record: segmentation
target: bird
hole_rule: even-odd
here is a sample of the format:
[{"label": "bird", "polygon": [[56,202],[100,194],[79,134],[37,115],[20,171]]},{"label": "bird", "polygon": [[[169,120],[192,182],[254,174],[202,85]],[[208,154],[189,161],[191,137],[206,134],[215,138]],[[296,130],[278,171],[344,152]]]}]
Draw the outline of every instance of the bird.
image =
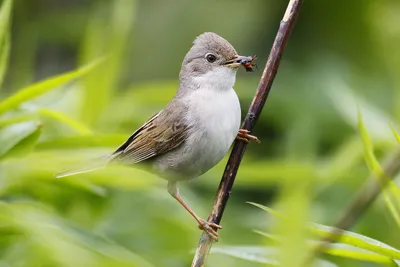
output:
[{"label": "bird", "polygon": [[112,163],[133,166],[145,163],[150,167],[150,171],[167,180],[167,189],[170,195],[178,201],[191,215],[197,221],[199,228],[207,232],[214,240],[218,240],[218,234],[216,229],[222,229],[220,225],[205,220],[199,217],[181,197],[178,188],[178,182],[192,179],[202,175],[221,161],[228,151],[235,139],[245,142],[254,141],[260,142],[258,138],[245,129],[240,129],[241,117],[241,109],[238,97],[233,87],[235,83],[237,70],[244,64],[247,71],[250,63],[255,57],[240,56],[229,42],[214,32],[205,32],[196,37],[190,49],[183,60],[179,76],[179,85],[175,95],[163,109],[152,117],[139,128],[120,146],[97,165],[64,172],[55,176],[59,178],[71,175],[95,170]]}]

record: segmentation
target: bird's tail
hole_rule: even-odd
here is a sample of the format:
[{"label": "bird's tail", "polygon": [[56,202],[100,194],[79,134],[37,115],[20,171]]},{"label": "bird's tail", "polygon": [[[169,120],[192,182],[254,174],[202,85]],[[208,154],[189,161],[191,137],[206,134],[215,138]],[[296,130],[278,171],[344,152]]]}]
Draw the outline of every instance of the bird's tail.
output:
[{"label": "bird's tail", "polygon": [[112,158],[112,157],[108,155],[100,158],[97,158],[89,162],[71,169],[69,169],[60,173],[56,174],[55,178],[62,178],[68,176],[84,173],[90,172],[92,171],[99,170],[106,167]]}]

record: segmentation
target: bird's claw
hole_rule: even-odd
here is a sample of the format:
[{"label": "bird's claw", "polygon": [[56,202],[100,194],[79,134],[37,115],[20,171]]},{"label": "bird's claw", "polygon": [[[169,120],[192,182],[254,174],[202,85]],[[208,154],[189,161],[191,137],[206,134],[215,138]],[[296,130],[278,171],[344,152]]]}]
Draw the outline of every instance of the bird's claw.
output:
[{"label": "bird's claw", "polygon": [[219,225],[214,223],[203,220],[200,220],[199,223],[199,229],[206,231],[212,238],[214,241],[218,241],[218,235],[217,231],[212,228],[221,229],[222,229],[222,226]]},{"label": "bird's claw", "polygon": [[251,132],[248,130],[244,129],[240,129],[238,132],[236,139],[243,141],[247,143],[250,141],[256,141],[257,143],[261,143],[261,141],[255,136],[248,134]]}]

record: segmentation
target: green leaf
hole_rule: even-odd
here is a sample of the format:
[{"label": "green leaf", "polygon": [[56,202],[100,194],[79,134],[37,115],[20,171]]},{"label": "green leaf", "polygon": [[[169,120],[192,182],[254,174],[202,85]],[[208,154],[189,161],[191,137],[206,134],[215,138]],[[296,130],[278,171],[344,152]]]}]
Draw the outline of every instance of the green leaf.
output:
[{"label": "green leaf", "polygon": [[352,259],[362,261],[380,263],[385,264],[389,266],[399,266],[392,258],[381,255],[376,253],[372,253],[343,244],[332,244],[328,247],[323,249],[323,252],[330,255]]},{"label": "green leaf", "polygon": [[[280,265],[276,258],[278,253],[277,249],[273,247],[249,246],[215,246],[211,248],[211,253],[215,253],[227,255],[236,258],[244,260],[251,262],[264,264],[276,266]],[[319,267],[333,267],[337,265],[324,260],[318,260],[315,265]]]},{"label": "green leaf", "polygon": [[388,184],[389,188],[388,189],[382,188],[383,197],[388,208],[396,223],[400,228],[400,210],[399,212],[400,204],[400,193],[397,187],[393,181],[386,175],[375,156],[373,147],[372,142],[369,136],[363,121],[361,112],[358,108],[358,125],[360,133],[362,140],[364,152],[364,157],[368,167],[378,181],[378,184],[382,184],[384,185]]},{"label": "green leaf", "polygon": [[25,151],[31,149],[36,142],[40,134],[40,124],[34,121],[30,121],[28,122],[24,122],[11,125],[0,130],[0,144],[2,144],[0,147],[0,158],[5,158],[3,157],[9,156],[15,153]]},{"label": "green leaf", "polygon": [[252,262],[267,264],[272,265],[279,265],[276,259],[275,260],[276,249],[270,249],[265,247],[253,246],[215,246],[211,248],[211,253],[218,253],[223,254],[237,258]]},{"label": "green leaf", "polygon": [[11,18],[12,4],[13,4],[12,0],[4,0],[3,3],[1,7],[0,14],[0,86],[2,85],[7,66],[10,50],[10,37],[9,28]]},{"label": "green leaf", "polygon": [[35,146],[42,132],[42,128],[40,124],[38,124],[38,126],[34,132],[33,132],[23,139],[10,150],[4,157],[10,157],[23,156],[31,152]]},{"label": "green leaf", "polygon": [[382,176],[383,175],[383,171],[379,163],[375,157],[372,142],[369,136],[362,119],[362,115],[360,109],[358,109],[358,126],[362,140],[363,143],[364,155],[366,162],[370,170],[378,177]]},{"label": "green leaf", "polygon": [[7,226],[23,235],[25,239],[35,242],[39,244],[37,253],[42,253],[49,256],[53,260],[58,263],[57,266],[67,266],[65,267],[80,266],[84,261],[86,266],[116,266],[151,267],[152,265],[134,253],[119,245],[105,238],[93,234],[73,226],[62,220],[54,214],[50,213],[46,207],[28,202],[14,202],[12,203],[0,203],[0,221],[3,226]]},{"label": "green leaf", "polygon": [[263,205],[252,202],[245,202],[247,203],[257,207],[269,213],[275,217],[280,219],[284,219],[282,218],[284,217],[277,212],[270,208]]},{"label": "green leaf", "polygon": [[50,118],[54,120],[62,123],[69,126],[69,127],[73,129],[78,133],[82,135],[88,135],[92,133],[91,130],[82,123],[78,121],[73,119],[66,115],[60,112],[53,110],[45,108],[40,108],[39,110],[39,114],[46,117]]},{"label": "green leaf", "polygon": [[[375,261],[381,260],[387,263],[392,263],[393,259],[400,260],[400,251],[384,243],[366,236],[355,233],[350,231],[340,230],[340,234],[336,242],[365,250],[364,252],[369,251],[381,256],[383,257],[371,256],[370,258],[368,255],[363,258],[358,258],[361,260],[369,260],[378,259]],[[337,234],[336,228],[332,227],[315,223],[310,223],[309,229],[316,234],[322,239],[334,233]],[[269,213],[275,217],[281,219],[285,220],[285,218],[275,211],[269,208],[259,204],[249,203]],[[279,236],[273,235],[259,231],[254,231],[263,236],[278,242],[280,241]],[[349,257],[354,254],[352,253],[348,253]],[[331,252],[332,255],[338,252]]]},{"label": "green leaf", "polygon": [[400,144],[400,136],[396,131],[392,125],[390,123],[391,130],[392,128],[393,134],[394,134],[396,139],[399,144]]},{"label": "green leaf", "polygon": [[10,42],[11,44],[10,38],[10,34],[6,34],[4,39],[1,45],[0,52],[0,87],[3,83],[4,79],[7,68],[8,60],[9,60],[10,48]]},{"label": "green leaf", "polygon": [[[82,117],[84,122],[91,125],[97,120],[104,110],[109,104],[111,99],[116,88],[116,83],[122,67],[123,57],[128,38],[132,36],[132,28],[134,24],[135,15],[136,1],[117,0],[110,2],[110,13],[109,17],[105,17],[103,12],[104,4],[100,2],[92,8],[93,14],[89,17],[89,21],[84,41],[80,52],[81,62],[85,63],[104,54],[108,55],[107,62],[104,66],[104,68],[98,69],[86,76],[83,80],[84,84],[84,95],[81,110]],[[105,42],[104,36],[109,36]]]},{"label": "green leaf", "polygon": [[97,60],[83,67],[76,70],[59,75],[53,77],[28,86],[23,88],[13,95],[4,100],[0,104],[0,115],[16,107],[25,102],[33,99],[51,90],[56,88],[61,85],[73,80],[87,73],[93,69],[99,64],[101,60]]},{"label": "green leaf", "polygon": [[[400,260],[400,251],[384,243],[366,236],[352,232],[348,231],[340,230],[340,236],[336,241],[342,243],[349,245],[370,251],[381,255]],[[327,226],[320,224],[312,223],[310,229],[323,239],[333,233],[337,233],[336,228]]]},{"label": "green leaf", "polygon": [[28,114],[24,113],[26,114],[20,114],[13,116],[8,117],[4,119],[0,120],[0,128],[6,127],[10,125],[22,122],[31,121],[37,119],[37,115],[35,114],[30,113]]},{"label": "green leaf", "polygon": [[271,234],[257,230],[253,230],[253,232],[258,234],[269,239],[273,241],[277,242],[281,241],[279,239],[279,236],[277,235]]},{"label": "green leaf", "polygon": [[8,30],[11,14],[13,1],[11,0],[4,0],[0,10],[0,40],[3,40]]},{"label": "green leaf", "polygon": [[37,148],[40,149],[74,149],[79,148],[102,147],[114,147],[121,144],[127,140],[128,136],[124,134],[98,134],[94,135],[83,135],[64,137],[59,138],[41,142],[39,142]]},{"label": "green leaf", "polygon": [[53,110],[45,108],[39,108],[33,112],[27,113],[22,113],[10,116],[0,121],[0,128],[16,123],[24,121],[38,119],[40,116],[45,117],[66,125],[81,135],[88,135],[92,133],[92,132],[87,126],[80,122],[60,112]]},{"label": "green leaf", "polygon": [[[391,266],[398,266],[393,258],[394,257],[389,257],[385,255],[373,252],[356,247],[343,243],[335,243],[328,246],[329,247],[324,247],[322,251],[326,254],[351,259],[362,261],[378,263],[382,263]],[[283,237],[268,234],[260,231],[255,232],[274,241],[280,243],[283,241]],[[320,242],[310,241],[309,244],[314,246],[321,243]]]}]

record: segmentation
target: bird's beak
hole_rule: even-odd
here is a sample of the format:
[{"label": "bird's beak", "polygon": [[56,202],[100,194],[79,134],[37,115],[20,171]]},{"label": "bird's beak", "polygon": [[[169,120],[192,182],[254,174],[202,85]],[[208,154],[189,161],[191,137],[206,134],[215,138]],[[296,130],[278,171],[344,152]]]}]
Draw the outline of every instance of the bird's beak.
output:
[{"label": "bird's beak", "polygon": [[230,60],[228,60],[222,63],[222,64],[231,68],[236,69],[240,67],[240,66],[253,61],[253,57],[249,56],[244,56],[236,55],[235,57]]}]

